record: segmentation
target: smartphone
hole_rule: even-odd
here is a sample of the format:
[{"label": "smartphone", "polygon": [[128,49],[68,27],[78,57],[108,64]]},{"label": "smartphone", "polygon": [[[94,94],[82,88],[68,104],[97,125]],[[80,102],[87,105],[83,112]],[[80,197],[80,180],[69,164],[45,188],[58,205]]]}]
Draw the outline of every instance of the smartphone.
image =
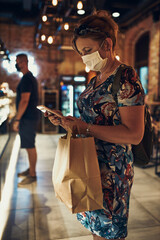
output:
[{"label": "smartphone", "polygon": [[56,112],[58,111],[54,110],[53,110],[43,105],[38,105],[37,108],[38,109],[44,113],[47,111],[47,112],[55,115],[59,117],[59,118],[63,118],[63,115],[62,115]]}]

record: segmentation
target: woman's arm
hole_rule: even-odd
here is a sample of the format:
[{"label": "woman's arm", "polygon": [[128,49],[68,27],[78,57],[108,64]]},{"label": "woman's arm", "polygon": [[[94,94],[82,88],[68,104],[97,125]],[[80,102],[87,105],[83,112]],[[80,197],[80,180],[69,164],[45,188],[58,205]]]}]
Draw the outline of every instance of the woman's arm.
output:
[{"label": "woman's arm", "polygon": [[144,105],[142,106],[120,107],[119,108],[121,119],[122,124],[115,126],[106,126],[94,125],[90,125],[80,120],[70,117],[66,118],[68,117],[62,119],[62,125],[65,129],[70,128],[72,129],[77,124],[82,134],[86,134],[86,130],[89,126],[89,129],[90,135],[94,136],[95,138],[113,143],[126,144],[130,143],[131,144],[137,144],[142,140],[144,132]]},{"label": "woman's arm", "polygon": [[142,140],[144,132],[144,106],[134,106],[130,107],[120,107],[119,109],[121,117],[121,124],[116,126],[103,126],[91,125],[90,128],[90,133],[95,137],[102,140],[114,143],[126,144],[128,143],[133,144],[137,144]]}]

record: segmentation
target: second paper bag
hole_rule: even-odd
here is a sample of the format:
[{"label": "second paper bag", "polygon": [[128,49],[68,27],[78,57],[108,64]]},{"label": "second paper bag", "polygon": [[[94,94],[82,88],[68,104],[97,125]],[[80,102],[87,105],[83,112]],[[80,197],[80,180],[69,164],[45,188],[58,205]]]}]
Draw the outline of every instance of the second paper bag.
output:
[{"label": "second paper bag", "polygon": [[90,211],[103,208],[103,198],[101,180],[99,166],[96,152],[94,139],[93,137],[81,138],[72,138],[70,132],[69,132],[66,139],[60,137],[58,144],[56,152],[55,159],[52,176],[55,193],[57,198],[61,200],[69,209],[72,213],[76,213],[86,211]]}]

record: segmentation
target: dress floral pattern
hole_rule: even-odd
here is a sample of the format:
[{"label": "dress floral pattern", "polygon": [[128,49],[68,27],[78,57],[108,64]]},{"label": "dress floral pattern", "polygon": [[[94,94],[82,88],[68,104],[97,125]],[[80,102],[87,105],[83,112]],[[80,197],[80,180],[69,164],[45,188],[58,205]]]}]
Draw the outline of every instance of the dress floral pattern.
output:
[{"label": "dress floral pattern", "polygon": [[[131,188],[133,181],[134,172],[133,163],[133,156],[131,148],[131,144],[117,144],[104,141],[95,138],[97,152],[101,175],[103,195],[103,201],[104,209],[89,211],[77,214],[77,218],[82,224],[85,227],[94,234],[107,239],[112,239],[125,238],[127,235],[127,225],[129,209],[129,201]],[[119,111],[119,107],[142,105],[144,104],[144,92],[140,81],[134,69],[126,66],[122,71],[120,83],[120,88],[117,94],[118,105],[115,101],[112,92],[112,86],[115,74],[119,67],[117,68],[115,72],[106,79],[103,83],[96,87],[95,88],[96,76],[92,79],[85,90],[80,96],[77,103],[82,120],[88,123],[102,125],[107,125],[112,126],[121,124],[121,120]]]}]

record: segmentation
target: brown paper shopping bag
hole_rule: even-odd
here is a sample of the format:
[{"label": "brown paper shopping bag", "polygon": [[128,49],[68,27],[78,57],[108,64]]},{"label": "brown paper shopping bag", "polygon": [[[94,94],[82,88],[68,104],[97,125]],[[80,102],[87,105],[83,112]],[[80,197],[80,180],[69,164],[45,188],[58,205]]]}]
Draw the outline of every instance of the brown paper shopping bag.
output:
[{"label": "brown paper shopping bag", "polygon": [[99,166],[95,146],[94,138],[92,137],[83,138],[81,137],[75,138],[71,137],[71,132],[68,132],[66,139],[60,137],[58,144],[56,152],[55,159],[52,176],[55,193],[57,198],[61,200],[69,209],[72,213],[76,213],[86,211],[90,211],[103,208],[103,198],[101,180]]}]

